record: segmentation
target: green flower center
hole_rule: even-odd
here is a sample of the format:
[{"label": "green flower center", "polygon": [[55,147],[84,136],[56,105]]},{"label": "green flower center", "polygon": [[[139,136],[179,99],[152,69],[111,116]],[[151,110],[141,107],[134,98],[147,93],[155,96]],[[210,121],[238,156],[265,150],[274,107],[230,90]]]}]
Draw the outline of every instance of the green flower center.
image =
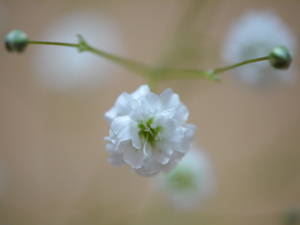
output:
[{"label": "green flower center", "polygon": [[144,140],[151,144],[150,145],[154,146],[156,142],[158,139],[158,135],[162,129],[162,127],[158,126],[154,127],[152,126],[153,124],[154,119],[152,118],[151,118],[146,121],[147,122],[142,121],[138,124],[139,132],[139,137]]},{"label": "green flower center", "polygon": [[166,175],[166,182],[169,187],[175,190],[182,191],[186,191],[193,190],[197,188],[197,186],[194,175],[192,172],[186,169],[180,168],[182,169],[175,168],[175,169]]}]

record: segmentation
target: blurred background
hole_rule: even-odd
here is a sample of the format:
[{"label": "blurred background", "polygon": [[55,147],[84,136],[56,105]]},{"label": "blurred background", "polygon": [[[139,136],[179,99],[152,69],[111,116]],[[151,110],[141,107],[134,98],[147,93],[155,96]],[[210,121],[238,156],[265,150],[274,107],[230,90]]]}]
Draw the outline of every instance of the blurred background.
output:
[{"label": "blurred background", "polygon": [[[300,206],[300,106],[299,102],[300,90],[299,70],[295,69],[297,79],[291,84],[276,85],[267,89],[251,87],[236,81],[230,72],[222,74],[223,82],[217,83],[206,80],[175,80],[161,82],[158,87],[159,92],[170,86],[180,94],[182,100],[190,109],[190,122],[198,126],[196,142],[206,150],[212,162],[217,185],[214,195],[190,210],[179,210],[173,207],[163,194],[153,188],[154,178],[140,177],[125,167],[114,168],[106,160],[104,137],[108,134],[108,126],[102,116],[113,104],[117,96],[124,91],[131,92],[146,81],[142,78],[120,67],[88,53],[79,54],[76,50],[50,46],[29,46],[24,54],[8,54],[2,45],[0,52],[0,102],[1,106],[0,125],[0,225],[28,225],[147,224],[267,225],[288,224],[284,218],[290,210]],[[275,11],[295,35],[298,42],[300,35],[299,18],[300,2],[296,0],[256,0],[250,1],[228,0],[164,0],[0,0],[0,31],[2,39],[9,30],[17,28],[25,31],[32,39],[39,40],[75,42],[77,33],[84,35],[89,42],[102,49],[152,65],[176,65],[188,68],[211,68],[224,65],[221,56],[224,39],[231,24],[250,9],[263,9]],[[299,67],[299,60],[295,57],[294,66]]]}]

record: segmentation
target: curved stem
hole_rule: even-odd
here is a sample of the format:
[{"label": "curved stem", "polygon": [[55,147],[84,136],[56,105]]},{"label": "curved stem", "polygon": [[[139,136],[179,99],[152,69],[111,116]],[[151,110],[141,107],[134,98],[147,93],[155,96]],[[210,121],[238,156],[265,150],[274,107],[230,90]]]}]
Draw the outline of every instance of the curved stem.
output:
[{"label": "curved stem", "polygon": [[214,69],[212,71],[217,74],[222,73],[235,68],[248,64],[257,62],[262,61],[269,60],[269,56],[264,56],[266,57],[261,57],[248,60],[243,61],[226,67],[222,67]]},{"label": "curved stem", "polygon": [[112,54],[98,49],[91,46],[85,42],[82,38],[79,43],[73,43],[57,42],[39,41],[35,41],[31,40],[30,39],[29,44],[43,45],[62,46],[78,48],[79,52],[87,51],[95,54],[102,57],[115,63],[123,66],[132,71],[142,75],[149,76],[149,72],[151,68],[141,63],[128,59],[118,56]]},{"label": "curved stem", "polygon": [[85,50],[98,55],[117,64],[121,65],[125,67],[129,70],[139,74],[141,75],[150,76],[150,72],[151,68],[148,66],[139,62],[137,62],[133,60],[128,59],[118,56],[112,54],[92,47],[91,46],[87,46]]},{"label": "curved stem", "polygon": [[256,58],[240,62],[229,66],[216,68],[217,69],[207,70],[180,69],[178,68],[155,68],[136,61],[118,56],[96,48],[91,46],[84,40],[82,36],[78,35],[79,39],[79,43],[52,42],[44,41],[38,41],[30,40],[28,44],[41,45],[46,45],[61,46],[72,47],[77,48],[80,52],[87,51],[93,53],[110,61],[120,65],[135,73],[145,76],[149,79],[153,81],[169,79],[189,79],[206,78],[212,80],[219,80],[218,74],[225,72],[244,65],[261,61],[269,60],[268,56]]}]

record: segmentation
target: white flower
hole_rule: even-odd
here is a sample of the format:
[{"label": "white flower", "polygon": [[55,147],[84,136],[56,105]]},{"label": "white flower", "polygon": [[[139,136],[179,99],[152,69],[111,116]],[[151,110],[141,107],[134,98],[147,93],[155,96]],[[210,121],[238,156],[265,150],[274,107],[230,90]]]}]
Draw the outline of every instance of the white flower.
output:
[{"label": "white flower", "polygon": [[158,178],[159,187],[165,192],[175,207],[180,208],[190,208],[194,206],[199,203],[203,203],[206,198],[211,195],[215,188],[215,184],[210,161],[209,160],[204,153],[194,148],[182,159],[175,168],[168,173],[160,175]]},{"label": "white flower", "polygon": [[[296,40],[294,35],[275,13],[268,11],[251,11],[247,13],[235,23],[229,31],[229,34],[224,43],[223,57],[226,62],[231,64],[257,57],[267,56],[274,47],[280,45],[286,46],[292,53],[296,51]],[[260,86],[275,82],[293,82],[295,73],[292,70],[288,71],[282,71],[273,69],[268,62],[264,61],[238,68],[235,70],[237,78],[246,83]]]},{"label": "white flower", "polygon": [[[79,53],[77,48],[49,46],[41,46],[35,49],[35,54],[33,60],[33,65],[37,75],[37,79],[40,84],[54,91],[68,91],[77,88],[85,88],[98,87],[106,83],[115,78],[116,72],[119,67],[102,58],[88,52]],[[93,10],[75,11],[58,18],[47,25],[45,30],[39,39],[49,41],[53,41],[78,43],[77,34],[81,34],[89,44],[103,50],[117,54],[124,55],[124,46],[122,42],[121,32],[119,28],[112,18]]]},{"label": "white flower", "polygon": [[115,104],[105,115],[106,118],[110,125],[109,136],[105,138],[108,143],[106,147],[109,154],[110,154],[109,161],[114,165],[128,164],[137,173],[144,176],[149,176],[154,175],[162,171],[166,171],[174,167],[179,159],[181,159],[189,149],[196,127],[186,123],[189,115],[187,108],[181,102],[178,95],[169,88],[159,95],[152,93],[147,85],[143,85],[131,94],[124,93],[119,96]]}]

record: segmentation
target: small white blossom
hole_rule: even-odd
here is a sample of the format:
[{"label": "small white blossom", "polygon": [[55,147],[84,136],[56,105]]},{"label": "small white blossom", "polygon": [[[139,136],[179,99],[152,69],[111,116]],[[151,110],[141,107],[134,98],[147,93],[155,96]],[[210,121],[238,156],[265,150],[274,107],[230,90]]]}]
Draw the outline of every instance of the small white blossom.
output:
[{"label": "small white blossom", "polygon": [[159,186],[167,195],[176,208],[190,208],[198,204],[203,202],[207,197],[211,195],[215,188],[214,176],[212,172],[211,163],[204,153],[194,148],[180,161],[176,167],[167,174],[163,174],[158,177]]},{"label": "small white blossom", "polygon": [[[229,34],[224,42],[223,57],[226,62],[230,64],[253,58],[267,56],[275,46],[282,45],[287,47],[292,53],[296,51],[296,40],[294,35],[291,30],[287,27],[275,13],[268,11],[250,11],[237,21],[233,25],[229,31]],[[237,78],[246,83],[251,84],[249,85],[263,86],[273,82],[293,82],[295,73],[292,70],[288,71],[282,71],[273,69],[268,62],[264,61],[241,67],[235,70]]]},{"label": "small white blossom", "polygon": [[181,102],[178,95],[169,88],[159,95],[152,93],[147,85],[143,85],[131,94],[124,93],[119,96],[115,104],[109,111],[105,113],[105,117],[110,124],[109,137],[105,138],[108,143],[106,149],[110,155],[109,160],[113,165],[117,165],[128,164],[137,173],[143,176],[149,176],[154,175],[162,171],[166,171],[174,167],[179,159],[183,157],[189,149],[196,127],[193,125],[186,123],[189,115],[188,110]]}]

